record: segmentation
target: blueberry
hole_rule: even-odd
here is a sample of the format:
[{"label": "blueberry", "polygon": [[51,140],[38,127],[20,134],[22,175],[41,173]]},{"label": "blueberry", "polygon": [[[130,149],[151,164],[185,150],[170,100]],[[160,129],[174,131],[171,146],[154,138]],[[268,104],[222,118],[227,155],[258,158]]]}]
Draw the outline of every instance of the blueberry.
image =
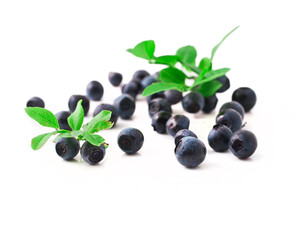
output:
[{"label": "blueberry", "polygon": [[234,91],[232,96],[232,100],[235,101],[239,102],[243,107],[245,111],[245,112],[249,112],[254,106],[256,104],[257,98],[255,92],[251,89],[247,87],[241,87]]},{"label": "blueberry", "polygon": [[84,160],[88,163],[92,165],[98,164],[101,160],[102,161],[106,153],[105,147],[103,143],[99,146],[97,146],[93,145],[87,141],[85,141],[82,146],[80,152],[83,159]]},{"label": "blueberry", "polygon": [[186,129],[181,129],[183,130],[178,131],[175,136],[174,138],[175,144],[176,146],[180,140],[185,137],[193,137],[197,138],[196,134],[190,130]]},{"label": "blueberry", "polygon": [[96,81],[91,81],[87,86],[86,91],[87,97],[92,100],[97,101],[101,100],[102,97],[104,92],[104,89],[100,82]]},{"label": "blueberry", "polygon": [[141,82],[145,77],[151,75],[145,70],[139,70],[137,71],[133,74],[133,75],[132,79],[137,81]]},{"label": "blueberry", "polygon": [[45,107],[45,103],[44,102],[41,98],[37,97],[33,97],[29,99],[26,106],[29,107],[39,107],[43,108]]},{"label": "blueberry", "polygon": [[121,89],[123,94],[127,94],[134,98],[136,98],[136,97],[139,92],[139,83],[135,81],[132,81],[128,82],[129,83],[123,85],[122,89]]},{"label": "blueberry", "polygon": [[65,160],[72,160],[78,154],[80,147],[79,141],[75,138],[71,137],[67,138],[59,138],[56,142],[55,148],[58,155],[64,159]]},{"label": "blueberry", "polygon": [[122,95],[115,99],[114,102],[114,106],[116,109],[119,116],[120,117],[123,119],[130,119],[133,114],[135,110],[135,101],[130,95],[126,94],[122,94]]},{"label": "blueberry", "polygon": [[118,114],[116,109],[113,105],[109,104],[99,104],[94,111],[93,115],[95,116],[101,112],[101,111],[106,110],[110,111],[112,112],[110,120],[113,124],[113,128],[115,126],[118,119]]},{"label": "blueberry", "polygon": [[204,99],[204,106],[202,110],[204,113],[208,113],[212,112],[215,108],[217,104],[218,100],[215,94],[209,97],[205,98]]},{"label": "blueberry", "polygon": [[114,86],[119,86],[121,83],[123,78],[122,74],[115,72],[110,72],[108,76],[109,80],[110,83]]},{"label": "blueberry", "polygon": [[203,162],[206,156],[206,148],[203,142],[200,140],[194,137],[189,137],[189,136],[181,139],[178,143],[175,148],[175,155],[178,161],[183,165],[188,168],[194,168],[196,167]]},{"label": "blueberry", "polygon": [[90,105],[89,101],[87,97],[83,95],[72,95],[69,99],[68,105],[69,107],[70,112],[73,112],[75,109],[79,100],[82,100],[82,106],[84,111],[84,115],[88,115],[87,114],[89,110]]},{"label": "blueberry", "polygon": [[222,111],[217,115],[216,119],[216,123],[219,124],[227,126],[233,132],[234,132],[240,129],[242,125],[242,119],[240,114],[236,111],[232,109],[228,109],[223,111]]},{"label": "blueberry", "polygon": [[164,91],[160,91],[162,92],[158,92],[148,96],[146,98],[147,103],[149,104],[150,101],[157,98],[161,98],[165,99]]},{"label": "blueberry", "polygon": [[171,89],[173,90],[168,90],[164,92],[165,98],[168,102],[172,105],[179,103],[182,99],[183,97],[182,92],[181,92],[177,90]]},{"label": "blueberry", "polygon": [[168,120],[166,124],[166,130],[169,135],[174,136],[175,136],[178,131],[182,129],[188,129],[189,127],[190,122],[189,118],[183,115],[175,115]]},{"label": "blueberry", "polygon": [[245,130],[241,130],[234,133],[230,140],[230,144],[229,148],[234,155],[240,159],[246,159],[252,155],[255,151],[257,147],[257,141],[256,137],[252,132]]},{"label": "blueberry", "polygon": [[225,76],[222,76],[218,78],[214,79],[218,81],[222,84],[222,87],[218,90],[216,91],[219,93],[220,93],[224,92],[230,88],[230,82],[228,77],[224,75]]},{"label": "blueberry", "polygon": [[156,113],[160,111],[165,111],[171,113],[172,113],[172,109],[170,103],[168,102],[164,99],[160,98],[156,98],[156,99],[151,100],[148,105],[148,111],[151,118],[155,113]]},{"label": "blueberry", "polygon": [[210,146],[214,151],[219,152],[224,152],[228,150],[229,149],[229,145],[230,139],[233,134],[233,132],[227,127],[228,126],[216,124],[218,125],[214,125],[208,136],[208,142]]},{"label": "blueberry", "polygon": [[153,83],[154,83],[155,79],[155,77],[153,76],[149,76],[151,75],[147,76],[144,78],[143,79],[140,83],[141,85],[141,89],[142,91],[147,87]]},{"label": "blueberry", "polygon": [[189,112],[190,113],[196,113],[201,110],[203,109],[204,105],[204,99],[202,95],[198,92],[191,92],[189,93],[183,97],[182,101],[182,105],[185,111]]},{"label": "blueberry", "polygon": [[128,154],[133,154],[140,150],[143,145],[144,141],[144,137],[141,131],[135,128],[124,128],[119,134],[117,139],[118,145],[122,151],[123,151]]},{"label": "blueberry", "polygon": [[230,101],[232,102],[227,102],[221,106],[220,111],[220,112],[228,109],[231,109],[236,110],[241,116],[243,120],[245,112],[245,111],[241,104],[235,101]]},{"label": "blueberry", "polygon": [[58,121],[60,128],[61,129],[69,130],[70,131],[72,130],[68,123],[67,119],[70,115],[71,113],[67,111],[62,111],[55,114],[55,115]]},{"label": "blueberry", "polygon": [[155,131],[162,134],[162,133],[166,133],[166,122],[171,118],[172,114],[170,112],[164,111],[160,111],[156,113],[155,113],[152,118],[152,122],[151,124],[154,130]]}]

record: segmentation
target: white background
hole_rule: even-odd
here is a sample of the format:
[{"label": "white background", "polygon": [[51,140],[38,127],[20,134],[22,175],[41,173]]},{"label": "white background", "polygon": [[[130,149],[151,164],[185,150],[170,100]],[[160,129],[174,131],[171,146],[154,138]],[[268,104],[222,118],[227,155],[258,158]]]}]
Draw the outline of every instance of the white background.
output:
[{"label": "white background", "polygon": [[[304,1],[153,1],[8,1],[0,1],[0,27],[1,130],[0,203],[0,239],[206,239],[306,239],[307,204],[306,189],[306,155],[304,149],[306,142],[306,100],[304,83],[306,79],[306,17]],[[43,128],[27,117],[23,110],[29,98],[37,95],[45,100],[46,108],[54,112],[67,109],[68,98],[73,94],[84,94],[87,83],[94,79],[102,82],[105,92],[102,102],[112,103],[114,98],[120,95],[120,90],[111,86],[107,79],[108,71],[117,71],[123,74],[125,82],[129,81],[134,71],[145,68],[152,73],[160,69],[124,51],[141,41],[151,39],[156,40],[156,55],[173,54],[179,47],[190,44],[197,48],[199,58],[209,55],[212,48],[229,30],[238,25],[242,26],[219,48],[214,61],[214,68],[230,67],[231,90],[219,96],[218,108],[225,102],[230,100],[232,92],[239,86],[249,86],[256,91],[258,98],[257,106],[245,117],[246,129],[253,131],[258,137],[258,149],[249,161],[238,160],[230,152],[222,154],[213,152],[207,144],[207,136],[218,110],[208,115],[188,115],[191,120],[191,128],[207,146],[207,157],[199,168],[192,170],[186,169],[177,162],[173,152],[174,146],[172,137],[155,133],[150,125],[146,102],[140,98],[133,119],[129,121],[119,120],[117,128],[101,133],[110,145],[105,158],[99,166],[90,166],[80,160],[75,162],[66,162],[57,157],[51,140],[40,151],[33,151],[30,147],[31,138],[49,130]],[[116,142],[118,131],[127,126],[140,128],[145,137],[144,146],[136,156],[127,156],[120,151]],[[179,103],[173,109],[175,113],[183,113],[182,107]],[[98,103],[91,102],[90,114]]]}]

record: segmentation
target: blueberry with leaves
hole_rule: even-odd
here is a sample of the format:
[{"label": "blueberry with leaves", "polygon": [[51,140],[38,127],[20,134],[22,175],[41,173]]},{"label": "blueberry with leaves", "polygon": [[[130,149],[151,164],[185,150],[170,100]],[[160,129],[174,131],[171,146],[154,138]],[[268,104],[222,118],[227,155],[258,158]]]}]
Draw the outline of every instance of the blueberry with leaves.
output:
[{"label": "blueberry with leaves", "polygon": [[71,114],[70,112],[66,111],[61,111],[55,114],[55,115],[58,121],[60,128],[61,129],[69,130],[70,131],[72,130],[68,123],[68,118]]},{"label": "blueberry with leaves", "polygon": [[77,105],[80,100],[82,100],[82,106],[84,113],[85,117],[86,116],[89,110],[90,104],[89,100],[86,96],[82,95],[73,95],[69,98],[68,105],[70,112],[76,111],[75,110]]},{"label": "blueberry with leaves", "polygon": [[39,107],[43,108],[45,107],[45,103],[44,102],[41,98],[37,97],[33,97],[29,99],[26,105],[28,107]]},{"label": "blueberry with leaves", "polygon": [[110,122],[112,122],[113,124],[112,128],[113,126],[114,128],[118,119],[118,114],[116,108],[111,104],[102,103],[102,104],[97,105],[97,106],[94,111],[93,115],[94,117],[100,113],[101,111],[106,110],[107,110],[111,112],[111,115]]}]

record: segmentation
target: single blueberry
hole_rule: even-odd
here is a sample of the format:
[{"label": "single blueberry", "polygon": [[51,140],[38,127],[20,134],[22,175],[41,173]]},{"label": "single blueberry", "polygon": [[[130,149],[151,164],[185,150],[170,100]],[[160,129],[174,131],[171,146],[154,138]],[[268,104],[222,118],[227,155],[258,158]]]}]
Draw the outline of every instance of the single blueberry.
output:
[{"label": "single blueberry", "polygon": [[172,109],[170,103],[168,102],[164,99],[160,98],[156,98],[156,99],[151,100],[148,105],[148,111],[151,118],[155,113],[156,113],[160,111],[165,111],[171,113],[172,113]]},{"label": "single blueberry", "polygon": [[232,96],[232,100],[235,101],[239,102],[243,107],[245,110],[245,112],[248,112],[255,106],[257,99],[255,92],[250,88],[246,87],[241,87],[234,91]]},{"label": "single blueberry", "polygon": [[204,97],[204,102],[205,102],[204,106],[202,110],[205,113],[209,113],[214,110],[217,104],[218,100],[215,94],[209,97],[205,98]]},{"label": "single blueberry", "polygon": [[208,136],[208,142],[210,146],[214,151],[219,152],[224,152],[228,150],[229,149],[229,145],[230,139],[233,134],[233,132],[227,127],[228,126],[216,124],[218,125],[214,125]]},{"label": "single blueberry", "polygon": [[122,151],[123,151],[128,154],[133,154],[140,150],[143,145],[144,141],[144,137],[141,131],[135,128],[124,128],[119,134],[117,139],[118,145]]},{"label": "single blueberry", "polygon": [[194,168],[196,167],[203,162],[206,156],[206,148],[203,142],[197,138],[188,136],[181,139],[178,143],[175,148],[175,155],[178,161],[184,166],[188,168]]},{"label": "single blueberry", "polygon": [[111,117],[109,121],[111,121],[113,123],[113,127],[115,126],[118,119],[118,114],[116,109],[113,105],[109,104],[99,104],[95,109],[93,115],[95,116],[101,112],[101,111],[106,110],[110,111],[112,112]]},{"label": "single blueberry", "polygon": [[26,105],[28,107],[38,107],[43,108],[45,107],[45,103],[44,102],[41,98],[37,97],[33,97],[29,99]]},{"label": "single blueberry", "polygon": [[179,103],[181,101],[183,97],[182,92],[181,92],[177,90],[171,89],[173,90],[167,90],[164,92],[165,98],[168,102],[172,105]]},{"label": "single blueberry", "polygon": [[182,101],[182,105],[185,111],[189,112],[190,113],[196,113],[201,110],[203,109],[204,105],[204,99],[202,95],[198,92],[191,92],[189,93],[183,97]]},{"label": "single blueberry", "polygon": [[181,129],[183,130],[178,131],[175,136],[174,139],[175,145],[177,145],[180,140],[185,137],[193,137],[197,138],[197,135],[193,132],[191,130],[185,129]]},{"label": "single blueberry", "polygon": [[92,144],[87,141],[85,141],[82,146],[80,152],[83,159],[88,163],[92,165],[98,164],[104,157],[106,153],[105,146],[106,145],[102,144],[99,146],[92,145]]},{"label": "single blueberry", "polygon": [[80,147],[79,141],[75,138],[74,137],[71,137],[67,138],[58,138],[58,140],[56,142],[55,148],[58,155],[64,159],[65,160],[72,160],[78,154]]},{"label": "single blueberry", "polygon": [[87,114],[89,110],[90,105],[89,101],[87,97],[83,95],[72,95],[69,99],[68,105],[70,112],[74,112],[74,111],[76,108],[77,104],[79,100],[82,100],[82,104],[81,104],[83,108],[84,112],[84,115],[88,115]]},{"label": "single blueberry", "polygon": [[218,81],[222,84],[222,85],[220,89],[215,92],[221,93],[224,92],[230,88],[230,83],[229,78],[225,75],[223,76],[222,76],[218,78],[214,79]]},{"label": "single blueberry", "polygon": [[257,141],[256,137],[252,132],[245,130],[241,130],[234,133],[230,140],[230,144],[229,148],[234,155],[240,159],[246,159],[248,158],[256,151],[257,147]]},{"label": "single blueberry", "polygon": [[70,131],[72,130],[68,123],[67,118],[68,120],[68,118],[71,114],[70,112],[66,111],[61,111],[55,114],[55,115],[58,121],[60,128],[61,129],[69,130]]},{"label": "single blueberry", "polygon": [[155,131],[162,134],[162,133],[166,133],[166,122],[171,118],[172,114],[170,112],[164,111],[160,111],[156,113],[155,113],[152,118],[152,122],[151,124],[154,130]]},{"label": "single blueberry", "polygon": [[217,115],[216,120],[216,124],[219,124],[227,126],[233,132],[234,132],[240,129],[242,125],[242,119],[240,114],[236,111],[232,109],[228,109],[223,111],[222,111]]},{"label": "single blueberry", "polygon": [[165,99],[164,91],[160,91],[162,92],[158,92],[148,96],[146,98],[147,103],[149,104],[150,101],[157,98],[161,98]]},{"label": "single blueberry", "polygon": [[135,81],[132,81],[128,82],[129,83],[123,85],[122,89],[121,89],[123,94],[127,94],[134,98],[136,98],[136,97],[139,92],[139,83]]},{"label": "single blueberry", "polygon": [[95,81],[92,81],[87,85],[86,92],[88,98],[92,100],[97,101],[101,100],[102,97],[104,92],[104,89],[101,83],[97,81],[93,80]]},{"label": "single blueberry", "polygon": [[150,75],[148,76],[147,76],[144,78],[143,79],[140,83],[141,85],[141,89],[142,91],[147,87],[153,83],[154,83],[155,79],[156,78]]},{"label": "single blueberry", "polygon": [[243,120],[245,112],[245,111],[241,104],[235,101],[230,101],[232,102],[227,102],[222,105],[219,111],[219,112],[229,109],[231,109],[236,110],[241,116]]},{"label": "single blueberry", "polygon": [[132,80],[135,80],[141,82],[145,77],[151,75],[145,70],[140,70],[136,71],[133,75]]},{"label": "single blueberry", "polygon": [[117,72],[110,72],[108,76],[109,80],[110,83],[114,86],[119,86],[121,83],[123,78],[122,74],[121,74]]},{"label": "single blueberry", "polygon": [[119,116],[120,117],[123,119],[130,119],[133,114],[135,110],[135,101],[130,95],[126,94],[122,94],[121,96],[117,97],[114,101],[114,106],[116,109]]},{"label": "single blueberry", "polygon": [[182,129],[188,129],[189,127],[190,122],[189,118],[183,115],[175,115],[168,120],[166,124],[166,130],[169,135],[174,136],[175,136],[178,131]]}]

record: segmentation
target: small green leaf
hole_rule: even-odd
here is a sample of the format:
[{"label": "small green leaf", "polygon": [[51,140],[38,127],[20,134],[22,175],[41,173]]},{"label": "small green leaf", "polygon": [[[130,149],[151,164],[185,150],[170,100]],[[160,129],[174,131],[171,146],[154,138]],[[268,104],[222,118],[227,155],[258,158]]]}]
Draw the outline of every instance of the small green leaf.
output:
[{"label": "small green leaf", "polygon": [[197,52],[195,48],[195,47],[189,45],[187,46],[182,47],[177,50],[176,55],[181,57],[182,61],[192,65],[195,65],[195,60],[197,56]]},{"label": "small green leaf", "polygon": [[196,90],[199,92],[206,98],[211,96],[216,93],[216,91],[220,89],[222,85],[219,81],[213,80],[212,81],[206,82],[200,85],[198,89]]},{"label": "small green leaf", "polygon": [[72,132],[65,132],[67,133],[63,133],[59,134],[59,137],[64,138],[68,138],[73,137]]},{"label": "small green leaf", "polygon": [[206,58],[202,58],[200,62],[198,67],[199,69],[208,71],[212,70],[212,62],[209,58],[205,57]]},{"label": "small green leaf", "polygon": [[69,116],[67,120],[69,125],[72,129],[73,130],[80,130],[81,127],[84,119],[84,111],[82,105],[82,100],[79,100],[76,107],[75,111]]},{"label": "small green leaf", "polygon": [[160,71],[159,76],[159,80],[160,80],[164,83],[173,83],[183,85],[185,84],[186,75],[180,70],[176,68],[170,67],[168,68],[166,68]]},{"label": "small green leaf", "polygon": [[83,136],[83,134],[84,132],[80,130],[76,130],[78,131],[72,131],[71,134],[74,138],[75,137]]},{"label": "small green leaf", "polygon": [[157,83],[153,83],[144,89],[143,93],[141,94],[145,97],[161,91],[173,89],[175,89],[182,92],[186,91],[188,88],[188,87],[184,85],[185,86],[181,85],[172,83],[164,83],[161,82]]},{"label": "small green leaf", "polygon": [[178,56],[174,55],[164,55],[166,56],[155,57],[152,62],[152,63],[159,64],[163,64],[168,65],[174,67],[176,63],[177,63],[179,59]]},{"label": "small green leaf", "polygon": [[84,139],[92,144],[92,145],[99,146],[104,142],[104,139],[99,135],[92,135],[86,132],[84,132],[84,136],[83,134]]},{"label": "small green leaf", "polygon": [[83,126],[83,129],[88,133],[94,133],[104,129],[108,129],[112,127],[113,123],[109,122],[112,113],[111,111],[103,110],[93,118],[90,122]]},{"label": "small green leaf", "polygon": [[37,107],[29,107],[25,108],[26,113],[33,119],[43,126],[58,129],[60,128],[59,125],[58,121],[54,114],[52,113],[48,110],[43,108]]},{"label": "small green leaf", "polygon": [[211,81],[217,78],[225,75],[230,69],[228,68],[223,68],[221,69],[213,70],[206,73],[202,79],[198,78],[195,81],[191,88],[197,87],[196,86],[204,83],[207,82]]},{"label": "small green leaf", "polygon": [[201,73],[201,69],[199,69],[199,68],[195,66],[185,62],[181,60],[180,63],[181,61],[181,63],[185,68],[190,70],[197,74],[200,74]]},{"label": "small green leaf", "polygon": [[132,49],[127,49],[127,51],[138,57],[143,58],[149,60],[153,59],[154,57],[155,46],[155,42],[152,40],[146,40],[148,41],[144,41],[138,44]]},{"label": "small green leaf", "polygon": [[227,37],[237,29],[240,27],[238,26],[236,27],[227,34],[216,46],[212,49],[211,56],[211,60],[212,60],[217,50],[220,46],[226,39]]},{"label": "small green leaf", "polygon": [[39,135],[33,138],[31,142],[31,146],[33,150],[37,150],[41,148],[48,140],[51,136],[56,134],[58,132],[54,131],[56,132],[47,133]]}]

